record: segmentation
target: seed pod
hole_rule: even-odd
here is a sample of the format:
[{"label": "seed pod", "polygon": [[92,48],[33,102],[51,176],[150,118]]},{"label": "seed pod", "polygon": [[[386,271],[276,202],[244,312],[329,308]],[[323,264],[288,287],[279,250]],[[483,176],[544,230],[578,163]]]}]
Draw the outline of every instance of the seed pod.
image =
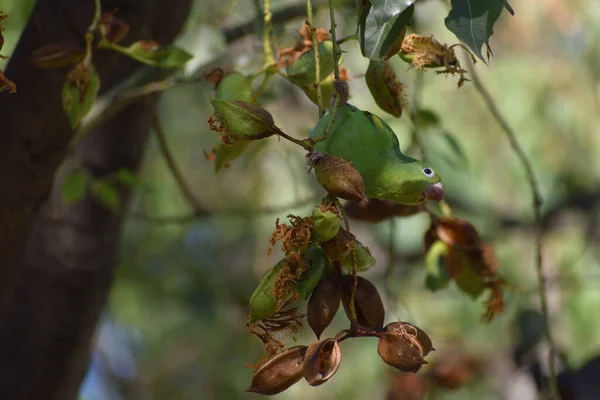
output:
[{"label": "seed pod", "polygon": [[272,292],[275,281],[279,272],[285,264],[286,260],[284,259],[266,272],[259,283],[251,297],[249,303],[250,309],[249,311],[248,322],[251,323],[267,318],[277,312],[277,301]]},{"label": "seed pod", "polygon": [[315,206],[313,210],[313,232],[316,238],[320,242],[326,242],[334,238],[337,234],[340,228],[340,219],[336,213],[328,209],[322,210],[320,206]]},{"label": "seed pod", "polygon": [[353,243],[352,248],[348,255],[342,260],[342,264],[343,268],[349,271],[356,269],[356,271],[365,271],[376,265],[376,260],[371,254],[369,250],[365,247],[356,239]]},{"label": "seed pod", "polygon": [[259,367],[254,373],[251,385],[246,391],[266,395],[274,395],[284,391],[300,380],[303,376],[303,367],[307,346],[295,346],[280,353]]},{"label": "seed pod", "polygon": [[330,194],[337,197],[348,200],[361,201],[368,201],[365,192],[365,185],[362,177],[358,171],[353,167],[351,163],[341,158],[325,155],[317,152],[313,152],[308,154],[308,160],[310,164],[314,169],[318,183]]},{"label": "seed pod", "polygon": [[218,99],[228,101],[244,101],[246,102],[250,100],[252,96],[252,80],[238,72],[234,71],[222,77],[217,86],[215,97]]},{"label": "seed pod", "polygon": [[214,105],[216,119],[221,123],[224,130],[224,135],[230,137],[234,143],[238,139],[253,140],[261,139],[273,135],[278,131],[274,124],[273,116],[266,110],[254,104],[242,101],[227,101],[214,98],[210,101]]},{"label": "seed pod", "polygon": [[[332,97],[336,92],[335,86],[334,85],[335,79],[334,75],[330,75],[320,83],[322,98],[321,107],[327,108]],[[317,89],[314,85],[314,83],[300,87],[307,96],[313,103],[318,105],[318,98]]]},{"label": "seed pod", "polygon": [[309,325],[318,339],[322,333],[330,324],[338,311],[341,299],[338,285],[333,274],[322,279],[312,294],[309,301],[307,309],[307,320]]},{"label": "seed pod", "polygon": [[422,366],[428,362],[423,359],[433,349],[431,341],[424,331],[409,323],[401,322],[394,322],[386,325],[386,333],[380,337],[378,347],[378,352],[383,361],[392,366],[402,371],[416,373]]},{"label": "seed pod", "polygon": [[310,266],[308,270],[304,273],[298,282],[296,288],[298,292],[304,299],[308,299],[310,295],[319,283],[327,265],[327,259],[324,253],[320,247],[316,246],[307,251],[304,256],[309,260]]},{"label": "seed pod", "polygon": [[[379,294],[375,286],[368,280],[359,276],[357,279],[357,284],[355,296],[355,309],[358,324],[365,328],[374,329],[382,329],[385,318],[385,311],[383,303]],[[350,306],[351,296],[354,284],[353,276],[349,275],[344,275],[340,278],[341,286],[341,297],[345,312],[349,319],[351,319]]]},{"label": "seed pod", "polygon": [[303,369],[304,377],[311,386],[318,386],[329,380],[337,371],[341,363],[341,351],[338,343],[336,339],[327,339],[322,341],[313,343],[307,349],[304,360]]},{"label": "seed pod", "polygon": [[321,243],[321,246],[326,256],[330,259],[336,261],[342,261],[352,251],[353,247],[357,241],[355,236],[351,233],[340,227],[338,232],[334,238],[326,242]]},{"label": "seed pod", "polygon": [[[241,101],[249,101],[252,96],[252,91],[251,80],[239,72],[232,72],[224,76],[220,77],[216,87],[216,98],[221,100],[232,101],[238,100]],[[240,141],[232,145],[226,145],[220,142],[215,150],[215,172],[219,172],[227,163],[236,159],[247,149],[250,143],[249,141]]]},{"label": "seed pod", "polygon": [[403,84],[397,80],[396,74],[388,62],[384,61],[375,61],[371,60],[365,75],[365,79],[368,87],[377,105],[383,110],[398,118],[401,116],[406,102],[405,96],[403,92],[404,88]]},{"label": "seed pod", "polygon": [[[290,81],[300,86],[311,85],[315,83],[315,57],[314,48],[311,48],[290,65],[287,68],[287,76]],[[333,45],[332,41],[324,41],[319,44],[320,68],[320,79],[323,80],[330,75],[334,71],[333,54]],[[339,61],[341,63],[341,56]]]}]

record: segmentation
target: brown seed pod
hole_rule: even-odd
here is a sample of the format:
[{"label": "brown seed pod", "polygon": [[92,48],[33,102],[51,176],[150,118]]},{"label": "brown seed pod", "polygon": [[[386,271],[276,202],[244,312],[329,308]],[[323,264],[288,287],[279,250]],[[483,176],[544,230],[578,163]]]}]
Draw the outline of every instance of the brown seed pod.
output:
[{"label": "brown seed pod", "polygon": [[431,341],[424,331],[409,323],[403,322],[394,322],[386,325],[386,333],[379,338],[378,352],[383,361],[392,366],[402,371],[416,373],[422,366],[428,362],[423,359],[430,351],[434,350]]},{"label": "brown seed pod", "polygon": [[305,356],[308,346],[295,346],[280,353],[259,367],[254,373],[251,385],[246,391],[267,395],[274,395],[282,392],[300,380],[303,376],[303,368]]},{"label": "brown seed pod", "polygon": [[330,194],[343,199],[357,201],[368,201],[365,192],[365,186],[363,178],[357,170],[353,167],[351,163],[341,158],[322,154],[317,152],[312,152],[307,155],[309,164],[314,168],[316,177],[319,184]]},{"label": "brown seed pod", "polygon": [[312,294],[309,301],[307,309],[307,320],[309,325],[318,339],[322,333],[329,325],[335,316],[339,308],[341,297],[336,279],[334,274],[322,279]]},{"label": "brown seed pod", "polygon": [[346,230],[340,227],[336,236],[332,239],[326,242],[321,243],[321,247],[326,256],[330,259],[336,261],[342,261],[346,256],[350,254],[356,242],[356,238],[353,234]]},{"label": "brown seed pod", "polygon": [[454,218],[448,218],[444,217],[439,219],[436,224],[436,233],[439,239],[450,246],[465,249],[474,249],[480,246],[481,240],[476,229],[472,224],[465,220]]},{"label": "brown seed pod", "polygon": [[[379,294],[375,286],[368,280],[359,276],[357,279],[357,284],[355,296],[355,309],[358,324],[365,328],[372,329],[382,329],[385,317],[385,311],[383,303]],[[352,275],[342,275],[340,279],[342,302],[346,313],[349,319],[351,319],[350,305],[352,292],[354,284],[354,279]]]},{"label": "brown seed pod", "polygon": [[305,378],[311,386],[318,386],[329,380],[337,371],[341,363],[341,351],[338,343],[336,339],[327,339],[322,341],[313,343],[309,346],[304,357],[303,372]]}]

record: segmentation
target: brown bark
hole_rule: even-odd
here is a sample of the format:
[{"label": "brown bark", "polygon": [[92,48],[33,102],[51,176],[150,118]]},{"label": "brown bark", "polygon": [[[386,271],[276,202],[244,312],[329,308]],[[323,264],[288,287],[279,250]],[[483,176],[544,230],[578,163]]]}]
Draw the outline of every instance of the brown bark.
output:
[{"label": "brown bark", "polygon": [[[122,218],[88,198],[71,207],[60,205],[61,175],[53,182],[54,174],[64,157],[73,133],[61,108],[60,93],[68,69],[38,70],[28,60],[29,54],[42,44],[63,40],[79,42],[93,14],[93,0],[39,0],[5,74],[19,86],[17,96],[0,95],[0,218],[3,228],[0,232],[0,297],[5,298],[0,326],[0,399],[75,399],[89,362],[90,346],[97,321],[106,301],[116,261]],[[110,175],[120,168],[137,169],[151,125],[151,112],[157,101],[156,96],[130,106],[104,124],[81,143],[75,154],[96,177]],[[120,9],[118,16],[130,23],[131,29],[126,42],[143,39],[153,39],[163,43],[171,42],[186,20],[192,0],[151,1],[139,0],[103,1],[104,10]],[[120,82],[140,66],[122,55],[100,51],[93,57],[105,90]],[[130,191],[120,187],[121,202],[125,205]],[[51,189],[51,197],[36,215]],[[7,294],[14,281],[14,288]]]}]

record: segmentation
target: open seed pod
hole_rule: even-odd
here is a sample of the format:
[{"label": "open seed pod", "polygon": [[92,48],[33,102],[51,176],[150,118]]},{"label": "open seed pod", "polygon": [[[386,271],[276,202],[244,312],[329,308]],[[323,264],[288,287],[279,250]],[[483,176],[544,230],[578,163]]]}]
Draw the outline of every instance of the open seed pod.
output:
[{"label": "open seed pod", "polygon": [[[314,84],[316,79],[315,68],[315,55],[314,50],[312,47],[291,64],[287,68],[287,76],[290,81],[301,86]],[[320,75],[320,80],[324,80],[334,71],[333,52],[333,42],[328,40],[318,44],[320,59],[319,69]]]},{"label": "open seed pod", "polygon": [[282,392],[298,382],[303,376],[303,368],[305,355],[307,350],[307,346],[295,346],[280,353],[259,367],[255,372],[253,376],[251,386],[245,391],[268,395],[274,395]]},{"label": "open seed pod", "polygon": [[371,60],[365,75],[365,79],[369,90],[377,105],[383,110],[398,118],[401,117],[406,101],[404,93],[404,85],[398,81],[395,73],[390,64],[386,61],[377,61]]},{"label": "open seed pod", "polygon": [[307,155],[310,165],[314,168],[316,177],[319,184],[330,194],[343,199],[357,201],[368,201],[365,192],[365,185],[361,174],[353,167],[351,163],[341,158],[326,155],[316,152],[312,152]]},{"label": "open seed pod", "polygon": [[341,351],[336,339],[328,339],[311,344],[306,351],[303,367],[303,374],[308,383],[312,386],[318,386],[324,383],[332,377],[337,371],[341,363]]},{"label": "open seed pod", "polygon": [[[357,286],[355,296],[355,309],[358,324],[367,329],[382,329],[385,317],[385,311],[383,303],[379,294],[375,286],[368,280],[359,276],[357,279]],[[351,319],[350,305],[352,292],[354,284],[353,276],[349,275],[344,275],[340,277],[342,303],[349,319]]]},{"label": "open seed pod", "polygon": [[402,371],[416,373],[422,366],[428,362],[423,359],[430,351],[434,350],[431,341],[425,332],[412,324],[404,322],[394,322],[386,325],[386,333],[379,338],[378,352],[383,361],[392,366]]},{"label": "open seed pod", "polygon": [[[251,323],[270,317],[278,311],[277,303],[278,302],[273,293],[273,288],[279,272],[284,266],[286,262],[285,258],[265,273],[252,295],[249,302],[249,309],[248,322]],[[291,297],[291,293],[287,295],[287,298]]]},{"label": "open seed pod", "polygon": [[342,261],[351,252],[355,245],[357,241],[355,236],[351,233],[343,228],[339,228],[339,230],[333,239],[326,242],[321,243],[321,246],[326,256],[330,259],[336,261]]},{"label": "open seed pod", "polygon": [[313,210],[313,232],[316,238],[320,242],[325,242],[334,238],[337,234],[340,228],[340,218],[336,213],[322,206],[315,206]]},{"label": "open seed pod", "polygon": [[309,325],[318,339],[322,333],[330,324],[334,318],[339,308],[341,298],[337,281],[336,282],[335,275],[331,274],[321,280],[316,288],[313,292],[310,298],[307,309],[307,320]]},{"label": "open seed pod", "polygon": [[376,260],[371,254],[370,250],[366,247],[361,244],[357,239],[352,246],[352,248],[348,255],[346,255],[342,261],[342,266],[345,270],[350,271],[354,270],[361,272],[367,270],[376,265]]}]

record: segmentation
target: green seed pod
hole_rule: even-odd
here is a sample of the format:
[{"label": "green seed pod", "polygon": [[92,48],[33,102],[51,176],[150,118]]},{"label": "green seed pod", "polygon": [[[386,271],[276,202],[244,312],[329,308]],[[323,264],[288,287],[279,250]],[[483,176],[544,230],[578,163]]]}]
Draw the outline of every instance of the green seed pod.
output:
[{"label": "green seed pod", "polygon": [[320,242],[325,242],[334,238],[338,232],[340,227],[340,220],[337,214],[332,211],[328,210],[323,211],[320,206],[315,206],[313,212],[313,232],[316,238]]},{"label": "green seed pod", "polygon": [[379,107],[383,110],[398,118],[400,117],[405,106],[405,99],[403,91],[404,85],[398,81],[394,71],[388,62],[382,61],[375,61],[371,60],[365,75],[365,79],[370,92]]},{"label": "green seed pod", "polygon": [[304,273],[298,282],[296,288],[302,298],[307,299],[319,283],[327,265],[327,259],[322,249],[317,246],[315,246],[310,249],[303,256],[309,260],[310,265],[309,269]]},{"label": "green seed pod", "polygon": [[[310,50],[303,54],[295,61],[287,67],[287,75],[289,80],[294,83],[301,86],[315,84],[315,63],[314,50],[312,47]],[[320,79],[323,80],[327,77],[334,71],[333,54],[333,45],[332,41],[326,41],[319,43],[320,69]],[[340,56],[339,62],[341,62],[341,58]]]},{"label": "green seed pod", "polygon": [[[249,101],[252,96],[252,88],[250,79],[238,72],[232,72],[221,79],[216,89],[216,98],[220,100],[233,101]],[[228,146],[222,143],[218,144],[215,150],[215,171],[219,172],[227,163],[236,159],[247,149],[250,143],[249,141],[240,141],[232,145]]]},{"label": "green seed pod", "polygon": [[371,254],[369,250],[365,247],[356,239],[353,244],[352,249],[348,255],[346,255],[342,261],[342,265],[345,270],[352,271],[355,267],[357,271],[364,271],[369,269],[374,266],[375,266],[376,262],[375,258]]},{"label": "green seed pod", "polygon": [[224,130],[223,134],[227,137],[233,137],[234,141],[239,139],[250,140],[261,139],[272,135],[277,132],[272,115],[266,110],[254,104],[241,101],[227,101],[214,98],[210,101],[214,105],[216,119],[221,123]]},{"label": "green seed pod", "polygon": [[[326,78],[320,83],[322,94],[322,98],[321,107],[328,108],[332,96],[337,92],[334,85],[335,79],[334,75],[330,75]],[[314,84],[310,84],[301,87],[308,97],[313,103],[318,105],[318,99],[317,88],[315,88]]]},{"label": "green seed pod", "polygon": [[272,292],[278,273],[285,264],[285,258],[266,272],[259,283],[251,297],[249,304],[250,308],[247,322],[252,323],[269,317],[277,312],[277,301]]},{"label": "green seed pod", "polygon": [[215,97],[218,99],[228,101],[249,101],[252,96],[252,82],[249,78],[238,72],[231,72],[222,78],[216,88],[216,92]]}]

